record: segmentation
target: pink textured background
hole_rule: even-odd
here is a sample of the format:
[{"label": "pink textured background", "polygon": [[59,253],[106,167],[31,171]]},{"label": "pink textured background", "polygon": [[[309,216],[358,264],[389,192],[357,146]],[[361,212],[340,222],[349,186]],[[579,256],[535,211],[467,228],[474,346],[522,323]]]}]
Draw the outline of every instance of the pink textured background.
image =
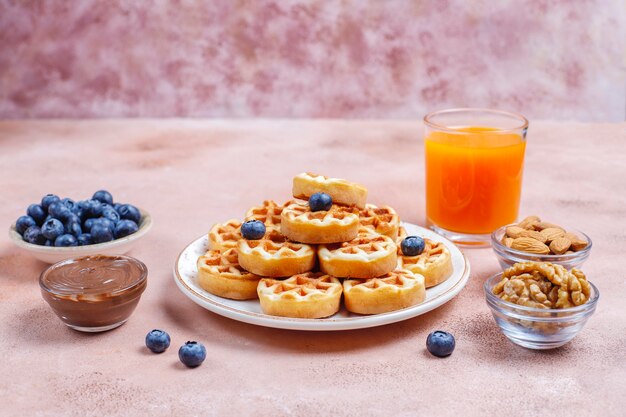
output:
[{"label": "pink textured background", "polygon": [[626,3],[622,0],[554,1],[464,1],[233,1],[227,0],[204,2],[182,1],[0,1],[0,118],[65,117],[207,116],[212,117],[419,117],[431,110],[455,106],[487,106],[519,111],[532,118],[624,121],[626,108]]}]

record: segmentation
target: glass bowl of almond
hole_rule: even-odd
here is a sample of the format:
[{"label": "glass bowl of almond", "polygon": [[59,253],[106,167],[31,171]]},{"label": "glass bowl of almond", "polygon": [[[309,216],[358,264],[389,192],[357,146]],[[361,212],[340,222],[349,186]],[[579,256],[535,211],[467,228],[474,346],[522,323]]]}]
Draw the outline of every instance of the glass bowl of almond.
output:
[{"label": "glass bowl of almond", "polygon": [[505,269],[518,262],[532,261],[543,262],[549,262],[561,265],[568,269],[579,267],[584,263],[589,256],[592,246],[592,241],[586,234],[578,230],[563,227],[557,224],[543,221],[537,216],[529,216],[520,222],[503,226],[492,233],[491,238],[492,248],[495,253],[502,268]]},{"label": "glass bowl of almond", "polygon": [[589,282],[582,271],[575,268],[568,270],[561,265],[545,262],[520,262],[489,278],[483,285],[487,303],[499,328],[507,338],[516,344],[529,349],[550,349],[562,346],[574,338],[583,328],[595,311],[600,294],[596,286]]}]

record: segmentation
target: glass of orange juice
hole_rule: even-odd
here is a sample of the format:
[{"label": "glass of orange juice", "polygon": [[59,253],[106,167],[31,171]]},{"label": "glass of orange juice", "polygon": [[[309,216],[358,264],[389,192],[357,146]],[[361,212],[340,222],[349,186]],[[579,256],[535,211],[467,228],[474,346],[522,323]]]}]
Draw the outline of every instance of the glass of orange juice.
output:
[{"label": "glass of orange juice", "polygon": [[426,216],[429,227],[460,245],[483,246],[489,245],[491,233],[499,227],[516,221],[519,207],[528,120],[521,115],[498,110],[465,108],[436,111],[425,116]]}]

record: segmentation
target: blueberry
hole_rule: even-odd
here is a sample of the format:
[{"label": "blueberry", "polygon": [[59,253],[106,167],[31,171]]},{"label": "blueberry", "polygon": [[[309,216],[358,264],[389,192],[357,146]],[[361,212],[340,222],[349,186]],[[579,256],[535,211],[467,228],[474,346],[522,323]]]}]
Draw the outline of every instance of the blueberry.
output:
[{"label": "blueberry", "polygon": [[54,246],[54,242],[50,240],[46,240],[44,244],[44,246],[50,247]]},{"label": "blueberry", "polygon": [[421,254],[425,248],[425,243],[424,239],[418,236],[408,236],[402,240],[401,245],[401,251],[404,256],[416,256]]},{"label": "blueberry", "polygon": [[77,237],[78,245],[80,246],[84,246],[92,244],[91,235],[90,233],[83,233]]},{"label": "blueberry", "polygon": [[130,220],[121,220],[115,227],[114,231],[114,235],[115,239],[118,239],[132,234],[137,232],[138,228],[137,224]]},{"label": "blueberry", "polygon": [[243,237],[248,240],[256,240],[261,239],[265,235],[266,229],[265,225],[261,221],[257,220],[248,220],[241,225],[241,232]]},{"label": "blueberry", "polygon": [[94,218],[90,218],[86,220],[85,220],[83,224],[83,230],[89,232],[93,226],[98,220],[99,219]]},{"label": "blueberry", "polygon": [[145,339],[145,343],[149,350],[150,350],[154,353],[161,353],[165,351],[170,345],[171,340],[169,334],[163,330],[154,329],[147,334]]},{"label": "blueberry", "polygon": [[319,192],[313,194],[309,199],[309,206],[312,211],[326,211],[330,210],[333,202],[331,196],[325,193]]},{"label": "blueberry", "polygon": [[113,205],[113,199],[112,194],[105,190],[100,190],[96,192],[95,192],[92,198],[94,200],[101,201],[99,202],[109,204]]},{"label": "blueberry", "polygon": [[193,368],[198,366],[205,360],[206,356],[206,350],[204,346],[200,343],[193,341],[189,341],[180,347],[178,354],[180,361],[188,367]]},{"label": "blueberry", "polygon": [[42,208],[47,212],[50,205],[51,204],[55,202],[59,202],[61,200],[60,199],[57,195],[53,194],[47,194],[42,198],[41,203]]},{"label": "blueberry", "polygon": [[65,223],[65,225],[66,231],[70,234],[74,235],[76,237],[80,236],[82,234],[82,230],[81,225],[79,221],[69,221]]},{"label": "blueberry", "polygon": [[44,237],[49,240],[53,241],[65,233],[65,229],[63,225],[60,220],[52,218],[46,221],[41,227],[41,231]]},{"label": "blueberry", "polygon": [[120,220],[120,216],[118,212],[111,207],[107,208],[105,208],[102,213],[102,217],[106,218],[110,220],[115,224],[117,224]]},{"label": "blueberry", "polygon": [[88,218],[95,218],[101,216],[102,212],[102,204],[97,200],[89,200],[84,208],[84,209]]},{"label": "blueberry", "polygon": [[24,216],[20,216],[17,220],[15,224],[16,230],[19,234],[24,234],[25,230],[32,226],[33,226],[37,225],[36,224],[35,220],[30,216],[26,215]]},{"label": "blueberry", "polygon": [[58,237],[57,237],[54,243],[54,246],[58,247],[62,247],[77,246],[78,244],[77,238],[70,234],[64,234]]},{"label": "blueberry", "polygon": [[75,205],[75,203],[72,199],[68,198],[63,198],[61,201],[61,203],[67,207],[68,209],[72,210]]},{"label": "blueberry", "polygon": [[33,218],[37,224],[38,225],[42,225],[47,215],[42,206],[38,204],[31,204],[30,206],[29,204],[27,211],[27,215]]},{"label": "blueberry", "polygon": [[50,204],[48,209],[48,213],[54,218],[58,219],[65,222],[72,213],[61,201]]},{"label": "blueberry", "polygon": [[31,226],[27,229],[25,231],[23,235],[23,239],[27,242],[32,244],[41,245],[45,244],[46,239],[41,232],[41,230],[37,225]]},{"label": "blueberry", "polygon": [[120,215],[121,219],[126,219],[131,220],[138,224],[140,223],[141,218],[141,214],[139,210],[134,206],[130,204],[124,204],[119,207],[117,211]]},{"label": "blueberry", "polygon": [[435,356],[440,357],[445,357],[450,355],[454,351],[455,345],[455,339],[453,335],[447,332],[438,330],[433,332],[428,335],[426,343],[427,348],[429,352]]},{"label": "blueberry", "polygon": [[119,212],[119,208],[123,205],[119,203],[114,203],[113,206],[114,209]]},{"label": "blueberry", "polygon": [[107,227],[113,232],[115,229],[115,223],[114,223],[110,220],[107,218],[101,217],[97,219],[95,219],[95,224],[101,224]]},{"label": "blueberry", "polygon": [[75,204],[71,210],[72,214],[76,215],[79,219],[81,223],[85,220],[86,220],[86,213],[84,209],[76,204]]},{"label": "blueberry", "polygon": [[113,240],[113,231],[108,227],[99,222],[97,222],[92,226],[90,231],[91,239],[93,243],[100,243],[107,242]]}]

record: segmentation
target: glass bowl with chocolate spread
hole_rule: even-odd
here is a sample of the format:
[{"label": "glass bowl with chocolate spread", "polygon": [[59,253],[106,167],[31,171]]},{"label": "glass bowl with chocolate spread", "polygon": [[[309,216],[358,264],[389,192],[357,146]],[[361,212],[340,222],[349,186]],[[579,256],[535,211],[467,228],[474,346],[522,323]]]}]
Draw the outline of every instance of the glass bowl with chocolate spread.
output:
[{"label": "glass bowl with chocolate spread", "polygon": [[40,285],[43,298],[66,325],[76,330],[87,332],[98,332],[110,330],[121,325],[130,317],[147,285],[147,269],[144,263],[132,257],[119,255],[113,256],[95,255],[64,260],[49,267],[40,275]]}]

